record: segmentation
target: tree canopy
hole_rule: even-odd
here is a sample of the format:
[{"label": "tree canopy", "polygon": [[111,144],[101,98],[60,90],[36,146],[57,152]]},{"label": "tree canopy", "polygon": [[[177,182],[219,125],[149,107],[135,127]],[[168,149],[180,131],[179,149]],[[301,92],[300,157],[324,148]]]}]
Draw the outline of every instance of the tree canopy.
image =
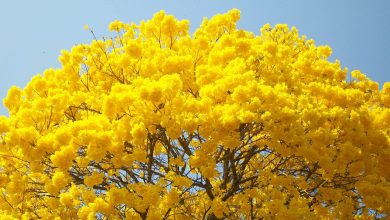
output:
[{"label": "tree canopy", "polygon": [[382,89],[358,70],[350,72],[337,61],[329,61],[332,50],[329,46],[319,46],[312,40],[298,34],[297,29],[283,24],[263,26],[257,34],[235,27],[241,12],[233,9],[224,14],[218,14],[210,19],[205,18],[200,26],[193,34],[189,34],[189,20],[179,20],[163,11],[156,13],[152,19],[137,24],[114,21],[108,26],[113,36],[74,46],[70,51],[62,50],[59,60],[63,66],[58,69],[49,69],[33,77],[25,88],[11,87],[3,103],[9,109],[9,116],[0,116],[0,214],[3,219],[287,219],[318,219],[387,218],[390,210],[390,83],[385,83]]}]

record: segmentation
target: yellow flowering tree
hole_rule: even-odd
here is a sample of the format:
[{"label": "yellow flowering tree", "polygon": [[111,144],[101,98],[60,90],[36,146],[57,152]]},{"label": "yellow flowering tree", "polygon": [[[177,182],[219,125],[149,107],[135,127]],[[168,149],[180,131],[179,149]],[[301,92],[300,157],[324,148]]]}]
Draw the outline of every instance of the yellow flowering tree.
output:
[{"label": "yellow flowering tree", "polygon": [[162,11],[156,13],[152,19],[138,24],[128,24],[116,20],[108,26],[114,37],[75,46],[69,51],[62,51],[59,59],[63,66],[58,69],[48,69],[43,74],[33,77],[25,88],[11,87],[4,101],[10,117],[0,116],[0,219],[310,219],[386,218],[390,211],[390,83],[385,83],[382,89],[358,70],[349,73],[337,62],[328,61],[332,49],[327,46],[316,46],[314,41],[299,35],[296,28],[285,25],[263,25],[259,35],[235,27],[241,13],[235,9],[224,14],[219,14],[210,19],[204,19],[200,27],[190,36],[188,20],[178,20]]}]

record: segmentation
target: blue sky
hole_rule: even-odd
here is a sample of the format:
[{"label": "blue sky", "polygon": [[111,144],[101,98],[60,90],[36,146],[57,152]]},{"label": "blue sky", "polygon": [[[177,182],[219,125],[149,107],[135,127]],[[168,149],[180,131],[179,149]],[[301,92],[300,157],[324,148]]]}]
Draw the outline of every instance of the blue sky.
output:
[{"label": "blue sky", "polygon": [[[93,28],[98,37],[109,35],[107,26],[111,21],[118,19],[127,22],[138,22],[142,20],[151,18],[154,13],[163,9],[181,19],[189,19],[191,23],[191,31],[195,30],[205,16],[210,17],[215,14],[225,12],[232,8],[238,8],[242,11],[239,27],[258,33],[261,26],[266,23],[273,25],[279,23],[286,23],[291,26],[296,26],[300,33],[314,39],[317,44],[327,44],[333,48],[333,54],[330,60],[339,59],[343,67],[347,67],[351,70],[359,69],[372,79],[382,84],[390,79],[390,1],[385,0],[369,1],[356,0],[344,1],[329,0],[325,1],[296,0],[250,1],[219,0],[215,1],[199,0],[190,1],[182,0],[151,0],[147,1],[113,0],[70,0],[64,1],[42,0],[29,1],[15,0],[2,0],[0,7],[0,98],[4,98],[10,86],[15,85],[23,88],[32,77],[51,67],[59,68],[57,59],[61,49],[69,49],[75,44],[91,42],[92,36],[82,28],[86,24]],[[0,115],[7,114],[6,108],[0,106]]]}]

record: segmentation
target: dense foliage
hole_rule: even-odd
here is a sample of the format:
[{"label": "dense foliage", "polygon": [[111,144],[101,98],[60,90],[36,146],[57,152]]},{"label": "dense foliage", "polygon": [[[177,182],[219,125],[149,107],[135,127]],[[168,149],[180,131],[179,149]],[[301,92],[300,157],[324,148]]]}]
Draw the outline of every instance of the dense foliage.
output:
[{"label": "dense foliage", "polygon": [[33,78],[24,89],[12,87],[4,101],[10,115],[0,117],[0,219],[223,219],[316,219],[320,217],[331,219],[349,219],[363,217],[384,218],[390,213],[390,83],[385,83],[382,89],[360,72],[343,69],[338,61],[332,62],[328,60],[332,50],[327,46],[316,46],[314,41],[298,35],[297,29],[286,25],[262,26],[260,35],[235,28],[241,12],[234,9],[224,14],[219,14],[210,19],[205,19],[193,35],[189,35],[189,21],[180,21],[162,11],[155,14],[153,18],[138,25],[115,21],[109,25],[114,37],[74,46],[70,51],[63,51],[59,59],[63,66],[58,69],[49,69]]}]

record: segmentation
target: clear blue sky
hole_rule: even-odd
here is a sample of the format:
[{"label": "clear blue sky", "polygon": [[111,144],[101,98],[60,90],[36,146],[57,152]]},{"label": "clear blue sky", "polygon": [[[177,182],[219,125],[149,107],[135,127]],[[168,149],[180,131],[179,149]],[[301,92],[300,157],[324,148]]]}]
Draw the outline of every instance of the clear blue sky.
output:
[{"label": "clear blue sky", "polygon": [[[258,33],[261,26],[266,23],[273,25],[279,23],[286,23],[291,26],[296,26],[300,33],[314,39],[317,44],[327,44],[333,48],[332,60],[339,59],[344,67],[348,66],[349,70],[358,69],[365,73],[372,79],[382,84],[390,79],[390,0],[365,1],[359,0],[342,1],[338,0],[317,1],[303,0],[244,1],[220,0],[215,1],[199,0],[188,1],[184,0],[157,0],[141,1],[119,0],[70,0],[64,1],[42,0],[2,0],[0,6],[0,95],[1,99],[6,96],[7,89],[14,84],[23,88],[33,75],[41,73],[46,69],[52,67],[60,67],[57,59],[61,49],[70,49],[74,44],[91,42],[92,36],[83,29],[84,24],[89,24],[99,37],[109,35],[107,27],[110,22],[117,19],[127,22],[138,22],[142,20],[151,18],[153,13],[163,9],[181,19],[185,18],[191,21],[191,32],[200,24],[204,16],[209,17],[217,13],[222,13],[232,8],[238,8],[242,12],[239,27]],[[0,115],[7,114],[6,108],[0,106]]]}]

